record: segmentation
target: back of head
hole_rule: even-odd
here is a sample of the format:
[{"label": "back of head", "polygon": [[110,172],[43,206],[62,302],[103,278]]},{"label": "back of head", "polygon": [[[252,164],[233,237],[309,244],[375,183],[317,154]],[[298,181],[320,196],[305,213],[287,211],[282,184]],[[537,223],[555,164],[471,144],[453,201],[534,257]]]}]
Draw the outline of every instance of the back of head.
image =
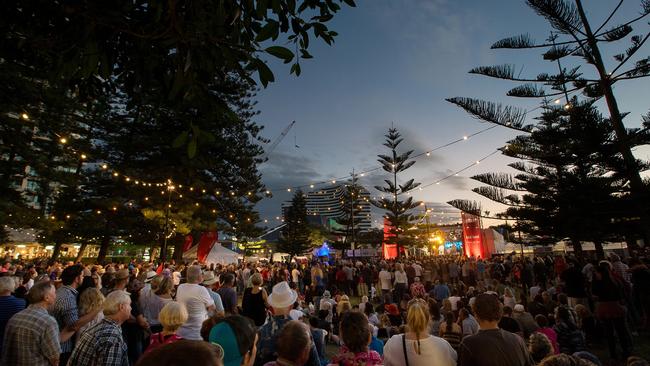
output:
[{"label": "back of head", "polygon": [[105,316],[113,315],[118,313],[120,309],[120,305],[127,304],[131,303],[130,297],[126,291],[117,290],[108,294],[105,299],[103,308],[103,312]]},{"label": "back of head", "polygon": [[79,315],[82,316],[103,307],[104,297],[99,289],[91,287],[84,290],[79,296]]},{"label": "back of head", "polygon": [[173,281],[170,277],[160,276],[161,278],[159,283],[155,291],[155,294],[158,295],[169,294],[171,291],[173,287]]},{"label": "back of head", "polygon": [[553,355],[546,358],[541,361],[537,366],[594,366],[594,364],[590,362],[577,357],[572,356],[564,354],[559,354],[557,355]]},{"label": "back of head", "polygon": [[[53,284],[48,281],[42,281],[44,282],[39,282],[32,286],[27,295],[27,300],[29,304],[35,304],[44,301],[49,291],[53,291]],[[13,280],[12,278],[12,283],[14,283]]]},{"label": "back of head", "polygon": [[8,276],[2,276],[4,277],[0,277],[0,293],[7,292],[14,292],[16,288],[16,283],[12,277]]},{"label": "back of head", "polygon": [[187,282],[193,284],[197,284],[202,281],[201,280],[202,271],[200,266],[198,265],[191,265],[187,270]]},{"label": "back of head", "polygon": [[296,320],[292,320],[285,324],[278,335],[277,342],[277,346],[276,350],[279,357],[289,361],[295,362],[301,359],[311,348],[311,336],[308,327],[303,323]]},{"label": "back of head", "polygon": [[541,333],[535,332],[529,337],[528,349],[535,362],[538,363],[545,358],[549,356],[554,354],[554,350],[552,345],[550,341],[547,336]]},{"label": "back of head", "polygon": [[164,330],[169,331],[175,331],[187,321],[188,317],[188,311],[183,303],[174,301],[170,301],[162,308],[159,314],[159,320]]},{"label": "back of head", "polygon": [[171,366],[187,364],[190,359],[193,366],[223,366],[223,348],[204,341],[182,340],[162,345],[145,354],[137,363],[136,366]]},{"label": "back of head", "polygon": [[256,339],[256,329],[254,323],[248,318],[238,315],[231,315],[217,321],[210,331],[208,337],[208,342],[218,344],[224,349],[224,363],[239,361],[238,365],[245,355],[252,350]]},{"label": "back of head", "polygon": [[339,332],[343,342],[352,353],[366,352],[371,339],[370,329],[367,317],[363,314],[358,312],[347,312],[342,315],[340,323],[340,330]]},{"label": "back of head", "polygon": [[409,331],[416,333],[418,335],[422,333],[428,333],[428,329],[430,320],[429,308],[427,303],[423,300],[419,299],[415,299],[417,300],[412,300],[409,304],[407,316],[407,323]]},{"label": "back of head", "polygon": [[61,280],[63,285],[71,285],[77,277],[81,275],[83,271],[83,267],[80,265],[71,265],[73,266],[69,266],[64,269],[61,275]]},{"label": "back of head", "polygon": [[494,321],[498,322],[501,318],[502,314],[502,305],[496,296],[489,294],[484,293],[477,296],[473,305],[473,310],[475,315],[479,321]]}]

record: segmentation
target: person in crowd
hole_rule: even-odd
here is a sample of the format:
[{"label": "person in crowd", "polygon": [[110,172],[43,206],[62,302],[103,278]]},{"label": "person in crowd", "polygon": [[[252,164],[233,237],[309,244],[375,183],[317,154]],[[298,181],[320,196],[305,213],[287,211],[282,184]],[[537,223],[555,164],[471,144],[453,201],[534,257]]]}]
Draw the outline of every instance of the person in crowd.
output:
[{"label": "person in crowd", "polygon": [[357,312],[347,312],[342,315],[339,328],[339,335],[343,344],[340,348],[339,353],[332,358],[332,363],[344,366],[349,366],[361,364],[366,365],[381,365],[382,361],[381,356],[375,351],[369,349],[369,345],[371,341],[372,337],[369,326],[368,320],[364,314]]},{"label": "person in crowd", "polygon": [[364,313],[367,317],[369,319],[369,323],[376,327],[380,327],[381,323],[376,312],[375,313],[374,308],[371,303],[367,302],[364,307]]},{"label": "person in crowd", "polygon": [[462,330],[455,320],[454,313],[450,311],[444,314],[444,322],[440,326],[439,331],[440,337],[447,341],[451,345],[454,350],[458,351],[461,342],[462,336]]},{"label": "person in crowd", "polygon": [[608,345],[610,356],[614,359],[618,359],[618,354],[616,342],[617,338],[622,350],[623,360],[630,356],[632,347],[632,342],[631,335],[626,320],[626,309],[622,304],[625,300],[623,287],[612,279],[610,266],[606,263],[601,263],[596,269],[595,276],[592,286],[592,293],[597,302],[595,314],[597,318],[603,326]]},{"label": "person in crowd", "polygon": [[93,327],[81,335],[78,342],[71,355],[69,363],[70,366],[94,366],[98,365],[115,366],[129,366],[127,350],[127,346],[123,338],[121,324],[131,317],[131,297],[124,291],[114,291],[106,296],[103,309],[104,315],[104,319]]},{"label": "person in crowd", "polygon": [[577,326],[567,307],[558,306],[555,313],[555,323],[553,329],[557,335],[557,340],[561,353],[568,354],[572,354],[580,351],[584,351],[586,348],[584,335]]},{"label": "person in crowd", "polygon": [[151,333],[157,333],[162,330],[162,326],[159,320],[159,314],[162,308],[169,302],[173,301],[171,294],[173,286],[173,282],[171,278],[162,276],[155,276],[150,282],[150,289],[144,288],[141,292],[139,300],[139,304],[143,315],[150,326]]},{"label": "person in crowd", "polygon": [[383,264],[382,269],[378,275],[379,287],[381,291],[382,299],[382,303],[392,303],[393,301],[392,297],[393,283],[393,276],[389,270],[387,264]]},{"label": "person in crowd", "polygon": [[516,305],[516,300],[512,290],[510,287],[508,287],[504,289],[503,302],[504,306],[508,306],[513,310]]},{"label": "person in crowd", "polygon": [[553,347],[550,341],[545,334],[539,333],[537,332],[530,335],[528,342],[528,349],[531,356],[536,364],[540,363],[543,359],[547,357],[555,354]]},{"label": "person in crowd", "polygon": [[503,306],[503,312],[501,320],[499,322],[499,328],[521,336],[523,339],[524,335],[519,323],[513,317],[513,310],[508,306]]},{"label": "person in crowd", "polygon": [[632,356],[627,359],[627,366],[649,366],[650,364],[649,362],[642,358],[637,356]]},{"label": "person in crowd", "polygon": [[425,296],[426,292],[424,285],[420,282],[420,277],[414,277],[414,281],[413,282],[410,286],[410,292],[411,298],[422,298]]},{"label": "person in crowd", "polygon": [[519,336],[498,328],[498,324],[502,314],[502,305],[496,296],[489,294],[479,294],[472,308],[481,328],[477,334],[463,339],[460,346],[459,361],[459,366],[490,366],[494,365],[507,366],[532,366],[534,363],[523,340]]},{"label": "person in crowd", "polygon": [[599,337],[602,333],[601,327],[599,325],[596,319],[589,309],[589,308],[581,304],[577,304],[575,309],[577,317],[577,326],[585,335],[586,340],[587,344],[591,343]]},{"label": "person in crowd", "polygon": [[[62,270],[61,279],[62,285],[56,292],[56,300],[51,309],[51,314],[57,321],[60,331],[70,327],[78,329],[89,322],[95,319],[100,309],[90,312],[82,317],[79,317],[77,301],[78,293],[77,289],[83,281],[83,267],[80,265],[71,265]],[[61,343],[61,349],[60,364],[66,364],[74,347],[74,338],[71,338]]]},{"label": "person in crowd", "polygon": [[450,296],[450,290],[446,283],[441,283],[440,280],[436,280],[436,283],[432,290],[430,291],[429,295],[432,297],[439,303],[446,299]]},{"label": "person in crowd", "polygon": [[224,366],[223,360],[224,356],[222,347],[207,342],[186,340],[180,340],[157,348],[151,352],[145,354],[138,362],[135,366],[171,366],[186,365],[190,359],[193,366]]},{"label": "person in crowd", "polygon": [[210,296],[213,300],[215,304],[215,310],[208,315],[211,316],[216,314],[221,316],[225,316],[225,311],[224,306],[219,293],[215,291],[215,287],[218,286],[218,280],[213,271],[203,271],[203,280],[201,284],[203,286],[207,289]]},{"label": "person in crowd", "polygon": [[55,366],[59,365],[61,349],[60,343],[72,337],[75,330],[68,326],[60,333],[56,320],[48,314],[47,308],[54,304],[56,299],[55,289],[50,280],[34,284],[27,295],[30,306],[12,316],[6,324],[2,348],[2,358],[0,364],[10,366]]},{"label": "person in crowd", "polygon": [[309,322],[310,330],[313,341],[317,351],[320,363],[323,366],[328,364],[326,352],[326,342],[328,334],[327,330],[319,328],[319,322],[318,318],[314,317],[310,317]]},{"label": "person in crowd", "polygon": [[362,296],[358,306],[360,312],[365,313],[365,304],[369,302],[369,300],[368,296]]},{"label": "person in crowd", "polygon": [[586,284],[584,276],[575,259],[573,258],[568,260],[568,268],[561,273],[560,277],[565,284],[565,291],[568,297],[568,305],[573,308],[578,304],[587,304]]},{"label": "person in crowd", "polygon": [[245,288],[242,300],[242,315],[243,315],[253,320],[256,326],[262,326],[266,320],[267,314],[267,310],[266,305],[268,296],[265,289],[262,286],[262,277],[260,273],[255,273],[249,278],[252,285],[252,287]]},{"label": "person in crowd", "polygon": [[529,312],[527,312],[522,304],[518,304],[513,308],[514,312],[513,317],[519,324],[523,332],[524,338],[528,339],[532,333],[538,329],[538,326],[533,317]]},{"label": "person in crowd", "polygon": [[559,345],[557,341],[557,335],[553,328],[549,327],[549,323],[547,317],[543,315],[538,315],[534,318],[539,328],[535,332],[543,334],[546,336],[553,347],[554,354],[558,354],[560,351]]},{"label": "person in crowd", "polygon": [[174,301],[166,303],[159,313],[159,319],[162,326],[162,331],[151,335],[149,345],[145,352],[148,353],[162,345],[172,343],[181,340],[182,338],[176,334],[181,325],[182,325],[188,320],[188,313],[186,307],[182,303]]},{"label": "person in crowd", "polygon": [[459,312],[459,325],[461,326],[462,334],[462,338],[478,333],[479,328],[479,324],[476,320],[468,310],[462,307]]},{"label": "person in crowd", "polygon": [[[297,293],[291,289],[286,281],[281,281],[274,286],[271,293],[268,297],[267,301],[272,310],[274,315],[268,318],[267,322],[259,328],[259,339],[257,342],[257,356],[255,359],[255,366],[261,366],[266,363],[274,360],[274,355],[277,351],[277,341],[279,332],[286,323],[290,321],[289,313],[298,297]],[[319,366],[320,362],[316,348],[312,347],[309,359],[306,364],[310,366]]]},{"label": "person in crowd", "polygon": [[310,330],[303,321],[291,320],[285,324],[279,334],[277,342],[277,360],[266,363],[265,366],[301,366],[306,363],[310,356],[312,339]]},{"label": "person in crowd", "polygon": [[415,299],[410,301],[407,316],[407,332],[403,334],[393,335],[388,341],[384,349],[384,363],[386,366],[399,365],[430,365],[432,360],[435,360],[435,365],[452,366],[456,365],[457,357],[457,353],[447,341],[441,338],[429,334],[429,328],[431,320],[428,303],[421,299]]},{"label": "person in crowd", "polygon": [[17,298],[11,294],[15,289],[15,282],[10,276],[0,277],[0,355],[2,354],[2,350],[1,346],[3,343],[5,329],[7,323],[12,316],[26,308],[26,301],[23,299]]},{"label": "person in crowd", "polygon": [[430,298],[429,297],[428,302],[429,312],[431,320],[431,325],[430,330],[432,335],[439,336],[440,329],[440,325],[444,322],[444,318],[441,314],[438,305],[434,299]]},{"label": "person in crowd", "polygon": [[546,358],[541,361],[537,366],[594,366],[593,363],[575,356],[563,354],[553,355]]},{"label": "person in crowd", "polygon": [[337,304],[337,309],[336,307],[337,315],[340,317],[342,313],[347,312],[345,311],[350,311],[352,308],[349,297],[346,295],[342,295],[339,302]]},{"label": "person in crowd", "polygon": [[77,340],[84,332],[100,322],[104,317],[103,310],[104,297],[100,290],[96,288],[88,288],[80,294],[78,307],[79,309],[79,315],[82,317],[89,313],[97,313],[96,317],[80,328],[79,329],[76,335]]},{"label": "person in crowd", "polygon": [[251,319],[238,315],[231,315],[221,319],[211,328],[208,339],[210,343],[219,345],[223,350],[223,366],[253,366],[257,357],[259,337],[254,324]]},{"label": "person in crowd", "polygon": [[207,289],[199,284],[203,281],[201,266],[194,265],[187,268],[187,283],[180,284],[176,291],[176,301],[183,303],[186,307],[188,314],[188,320],[178,329],[178,335],[184,339],[197,340],[202,340],[200,333],[202,324],[208,317],[208,313],[215,311],[214,301],[210,296]]},{"label": "person in crowd", "polygon": [[127,344],[128,357],[131,365],[135,364],[144,351],[144,349],[149,342],[148,337],[150,333],[149,326],[143,314],[139,305],[139,296],[140,292],[143,287],[143,283],[136,279],[135,268],[133,273],[131,274],[127,286],[127,292],[131,298],[131,317],[122,323],[122,330],[124,338]]},{"label": "person in crowd", "polygon": [[322,295],[322,297],[320,301],[319,308],[321,310],[327,310],[328,312],[328,316],[326,320],[330,323],[332,323],[333,319],[334,310],[333,310],[336,305],[336,301],[335,300],[331,298],[331,294],[329,290],[325,290]]},{"label": "person in crowd", "polygon": [[224,310],[226,314],[232,314],[230,315],[238,314],[237,303],[237,293],[234,287],[234,275],[228,272],[220,276],[221,287],[216,291],[220,296],[222,301]]}]

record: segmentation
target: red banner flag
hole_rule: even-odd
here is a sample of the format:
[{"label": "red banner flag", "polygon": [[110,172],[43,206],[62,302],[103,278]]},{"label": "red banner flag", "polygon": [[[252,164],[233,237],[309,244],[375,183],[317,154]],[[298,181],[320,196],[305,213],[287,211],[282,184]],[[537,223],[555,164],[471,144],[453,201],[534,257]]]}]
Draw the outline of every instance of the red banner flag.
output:
[{"label": "red banner flag", "polygon": [[203,263],[206,259],[207,256],[210,252],[216,242],[218,238],[216,230],[209,232],[204,232],[201,237],[198,244],[197,253],[197,258],[199,262]]},{"label": "red banner flag", "polygon": [[463,233],[463,244],[464,254],[468,257],[486,258],[487,251],[483,242],[481,225],[481,221],[480,217],[475,215],[464,212],[461,212]]},{"label": "red banner flag", "polygon": [[391,242],[394,238],[396,234],[392,233],[393,227],[388,219],[384,218],[384,237],[382,245],[382,252],[385,259],[395,259],[398,255],[397,244]]},{"label": "red banner flag", "polygon": [[193,243],[193,239],[192,235],[188,235],[185,237],[185,241],[183,245],[183,252],[185,252],[191,248]]}]

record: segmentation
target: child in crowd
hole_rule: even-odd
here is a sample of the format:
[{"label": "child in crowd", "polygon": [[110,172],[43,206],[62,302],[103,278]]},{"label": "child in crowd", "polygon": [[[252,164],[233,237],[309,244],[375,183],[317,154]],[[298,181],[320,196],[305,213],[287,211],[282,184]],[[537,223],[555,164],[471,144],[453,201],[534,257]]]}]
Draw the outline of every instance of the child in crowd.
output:
[{"label": "child in crowd", "polygon": [[369,345],[371,341],[372,337],[367,317],[363,314],[358,312],[347,312],[342,315],[339,330],[339,334],[343,344],[340,349],[339,354],[332,359],[332,363],[338,365],[347,366],[363,364],[366,365],[381,365],[383,362],[381,356],[375,351],[369,349]]}]

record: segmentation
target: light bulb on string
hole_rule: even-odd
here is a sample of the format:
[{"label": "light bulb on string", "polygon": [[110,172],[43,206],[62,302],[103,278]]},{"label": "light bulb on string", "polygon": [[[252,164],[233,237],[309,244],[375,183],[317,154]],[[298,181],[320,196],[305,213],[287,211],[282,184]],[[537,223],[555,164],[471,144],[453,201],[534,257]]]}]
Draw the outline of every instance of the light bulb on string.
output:
[{"label": "light bulb on string", "polygon": [[464,135],[466,136],[463,136],[463,140],[468,140],[468,136]]},{"label": "light bulb on string", "polygon": [[29,120],[29,116],[28,114],[23,112],[24,113],[20,113],[22,114],[20,115],[23,120]]},{"label": "light bulb on string", "polygon": [[59,140],[60,143],[62,144],[66,144],[68,142],[67,138],[63,137],[62,136]]}]

